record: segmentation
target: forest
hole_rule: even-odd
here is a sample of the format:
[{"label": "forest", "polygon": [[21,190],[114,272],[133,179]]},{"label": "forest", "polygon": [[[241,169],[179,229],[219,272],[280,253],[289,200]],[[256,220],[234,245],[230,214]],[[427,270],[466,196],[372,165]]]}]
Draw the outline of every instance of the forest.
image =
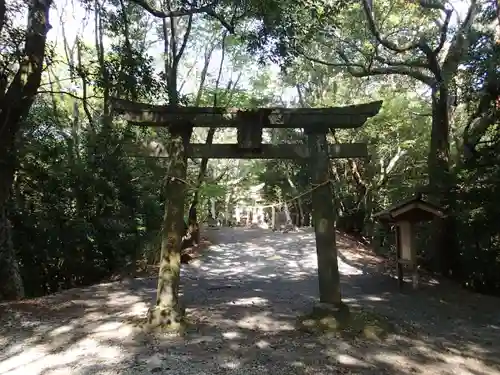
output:
[{"label": "forest", "polygon": [[[433,0],[326,1],[258,0],[159,1],[141,0],[0,0],[0,301],[41,296],[75,287],[94,284],[139,266],[158,263],[169,159],[150,157],[145,151],[151,142],[169,143],[169,135],[163,127],[135,127],[111,115],[112,97],[176,107],[189,106],[248,108],[269,107],[332,107],[383,100],[382,110],[359,130],[336,130],[327,135],[332,143],[368,143],[369,159],[336,159],[330,162],[338,229],[374,246],[379,254],[393,256],[394,242],[387,228],[376,222],[371,215],[419,192],[446,211],[448,216],[437,225],[423,224],[418,237],[420,262],[426,269],[449,277],[467,288],[487,294],[500,294],[500,182],[500,11],[496,0],[445,1]],[[199,223],[207,220],[213,200],[218,212],[228,214],[238,202],[251,201],[251,187],[264,183],[265,204],[289,200],[289,209],[300,225],[307,225],[311,210],[310,181],[308,163],[283,160],[223,160],[189,159],[185,216],[187,224],[190,208],[196,205]],[[194,128],[191,140],[198,143],[236,142],[234,129]],[[269,143],[305,142],[304,134],[293,129],[264,130]]]}]

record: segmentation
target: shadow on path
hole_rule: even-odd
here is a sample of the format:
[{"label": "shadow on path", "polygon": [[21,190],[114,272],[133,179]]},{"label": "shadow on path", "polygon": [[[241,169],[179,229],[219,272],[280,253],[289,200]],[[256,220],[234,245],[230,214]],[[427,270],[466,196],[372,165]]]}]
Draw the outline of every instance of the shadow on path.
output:
[{"label": "shadow on path", "polygon": [[318,296],[315,243],[312,233],[304,232],[284,234],[238,228],[228,229],[218,230],[219,244],[212,246],[202,257],[201,262],[185,266],[182,271],[182,293],[191,320],[195,322],[197,329],[183,338],[161,338],[143,335],[132,330],[124,321],[127,317],[144,314],[154,300],[156,279],[137,279],[72,290],[60,294],[20,303],[0,304],[1,323],[0,338],[0,375],[15,374],[174,374],[178,375],[211,374],[339,374],[344,373],[367,374],[499,374],[500,338],[499,300],[489,298],[487,307],[482,299],[472,294],[460,295],[460,301],[436,292],[438,287],[400,293],[395,280],[386,275],[370,273],[368,269],[357,266],[346,250],[339,258],[339,269],[342,275],[342,290],[345,301],[390,317],[400,325],[417,327],[392,336],[385,342],[352,341],[331,337],[318,337],[294,330],[296,316],[309,310]]}]

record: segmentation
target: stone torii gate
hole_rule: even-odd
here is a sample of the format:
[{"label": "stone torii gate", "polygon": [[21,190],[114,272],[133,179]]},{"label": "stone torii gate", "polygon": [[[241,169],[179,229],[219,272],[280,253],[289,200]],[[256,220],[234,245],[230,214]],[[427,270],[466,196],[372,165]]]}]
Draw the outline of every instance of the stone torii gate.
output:
[{"label": "stone torii gate", "polygon": [[[178,300],[180,276],[180,244],[184,229],[183,216],[185,197],[185,184],[188,158],[273,159],[305,159],[309,161],[312,184],[319,187],[312,191],[313,218],[315,231],[317,252],[320,302],[337,305],[341,303],[341,298],[335,234],[335,214],[333,192],[330,185],[330,158],[368,157],[367,147],[364,143],[328,144],[326,136],[331,128],[359,128],[371,117],[378,113],[382,105],[381,101],[343,107],[321,108],[263,108],[243,110],[207,107],[174,107],[166,105],[153,105],[118,99],[113,99],[113,113],[120,115],[131,124],[142,126],[167,127],[171,138],[165,147],[149,144],[148,156],[170,158],[170,165],[167,177],[165,211],[163,230],[167,233],[163,237],[161,248],[161,257],[156,306],[148,313],[148,323],[154,326],[170,326],[182,321],[183,313]],[[237,127],[237,144],[202,144],[190,143],[190,138],[194,127]],[[307,136],[307,144],[262,144],[263,128],[302,128]]]}]

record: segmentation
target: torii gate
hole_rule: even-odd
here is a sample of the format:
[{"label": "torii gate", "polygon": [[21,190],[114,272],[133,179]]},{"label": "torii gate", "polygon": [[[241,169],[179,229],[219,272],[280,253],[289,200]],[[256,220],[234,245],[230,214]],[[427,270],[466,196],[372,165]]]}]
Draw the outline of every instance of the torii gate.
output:
[{"label": "torii gate", "polygon": [[[156,306],[149,311],[148,323],[154,326],[172,325],[182,321],[183,313],[178,300],[180,276],[180,244],[184,229],[183,216],[185,197],[185,182],[187,171],[187,158],[274,159],[309,159],[312,185],[320,186],[312,191],[313,216],[317,248],[320,302],[338,305],[341,299],[335,232],[335,213],[333,192],[330,185],[330,158],[368,157],[367,145],[363,143],[337,144],[328,144],[326,136],[330,128],[359,128],[371,117],[379,112],[383,101],[342,107],[322,108],[262,108],[246,110],[206,107],[174,107],[166,105],[152,105],[113,98],[113,113],[122,115],[131,124],[143,126],[167,127],[171,136],[166,149],[157,144],[149,144],[149,156],[171,158],[166,187],[166,197],[163,230],[168,233],[162,238],[160,266]],[[236,127],[238,144],[199,144],[189,143],[193,127]],[[307,144],[262,144],[262,128],[302,128],[307,136]]]}]

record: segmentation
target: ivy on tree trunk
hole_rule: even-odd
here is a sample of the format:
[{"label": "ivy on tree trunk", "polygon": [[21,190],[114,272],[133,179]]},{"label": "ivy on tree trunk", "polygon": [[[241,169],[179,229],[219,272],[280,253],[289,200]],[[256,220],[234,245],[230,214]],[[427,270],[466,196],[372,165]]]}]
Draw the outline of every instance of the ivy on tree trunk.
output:
[{"label": "ivy on tree trunk", "polygon": [[181,249],[182,235],[184,231],[184,221],[183,214],[186,188],[187,162],[186,147],[189,142],[191,132],[186,130],[170,129],[169,154],[171,158],[165,183],[165,212],[163,226],[158,284],[156,306],[149,311],[148,322],[152,327],[173,327],[181,323],[184,313],[179,302],[179,294],[181,259]]}]

